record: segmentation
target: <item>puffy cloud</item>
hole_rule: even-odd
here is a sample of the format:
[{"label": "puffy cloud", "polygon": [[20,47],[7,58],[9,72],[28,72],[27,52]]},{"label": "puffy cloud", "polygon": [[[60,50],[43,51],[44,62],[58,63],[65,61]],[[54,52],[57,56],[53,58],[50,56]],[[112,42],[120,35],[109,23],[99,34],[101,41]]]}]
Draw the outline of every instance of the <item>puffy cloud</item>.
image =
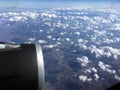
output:
[{"label": "puffy cloud", "polygon": [[77,57],[77,61],[83,66],[87,66],[87,64],[91,62],[88,58],[87,56],[83,56],[80,58],[81,57]]},{"label": "puffy cloud", "polygon": [[[106,47],[103,47],[105,53],[103,54],[107,55],[107,53],[111,53],[115,59],[118,59],[118,57],[120,54],[120,49],[114,48],[108,46],[104,46]],[[105,52],[106,51],[108,52]]]},{"label": "puffy cloud", "polygon": [[23,21],[27,20],[27,18],[23,16],[15,16],[10,18],[9,17],[9,21]]},{"label": "puffy cloud", "polygon": [[47,13],[43,12],[45,13],[41,13],[41,17],[46,17],[53,18],[51,17],[56,18],[57,18],[57,15],[53,13]]},{"label": "puffy cloud", "polygon": [[38,43],[43,44],[47,43],[47,41],[43,40],[38,40]]},{"label": "puffy cloud", "polygon": [[106,30],[102,31],[96,30],[94,30],[94,35],[95,33],[98,38],[98,36],[102,36],[106,35]]},{"label": "puffy cloud", "polygon": [[92,53],[95,53],[96,57],[101,57],[101,55],[104,55],[104,50],[102,49],[97,48],[95,45],[91,45],[88,49],[90,49],[91,54]]},{"label": "puffy cloud", "polygon": [[39,15],[40,14],[35,11],[24,11],[26,12],[21,12],[20,14],[21,16],[25,16],[31,18],[32,19],[36,19]]},{"label": "puffy cloud", "polygon": [[43,32],[45,30],[39,30],[39,32]]},{"label": "puffy cloud", "polygon": [[80,32],[75,32],[75,35],[80,35]]},{"label": "puffy cloud", "polygon": [[92,72],[91,68],[84,70],[84,73],[91,73]]},{"label": "puffy cloud", "polygon": [[49,45],[45,45],[42,47],[47,48],[54,48],[58,46],[57,44],[52,44],[54,45],[51,44]]},{"label": "puffy cloud", "polygon": [[97,81],[100,77],[99,78],[98,74],[94,74],[95,80]]},{"label": "puffy cloud", "polygon": [[79,76],[79,80],[81,80],[83,82],[92,81],[92,78],[89,78],[85,75],[81,75]]},{"label": "puffy cloud", "polygon": [[72,45],[75,43],[72,41],[69,43]]},{"label": "puffy cloud", "polygon": [[120,23],[117,23],[113,25],[112,29],[115,30],[120,30]]},{"label": "puffy cloud", "polygon": [[119,81],[120,81],[120,76],[116,75],[114,75],[114,78]]},{"label": "puffy cloud", "polygon": [[103,43],[108,43],[108,44],[116,42],[112,39],[107,38],[103,38],[102,44]]},{"label": "puffy cloud", "polygon": [[61,45],[61,42],[56,42],[57,45]]},{"label": "puffy cloud", "polygon": [[94,67],[93,66],[91,70],[96,73],[97,73],[97,69]]},{"label": "puffy cloud", "polygon": [[93,19],[98,22],[102,21],[104,18],[99,16],[94,16]]},{"label": "puffy cloud", "polygon": [[97,48],[95,45],[91,45],[91,46],[87,48],[89,49],[91,53],[95,53],[96,57],[97,58],[102,56],[106,56],[109,57],[113,56],[114,59],[118,59],[118,57],[120,54],[120,49],[114,48],[109,46],[105,46]]},{"label": "puffy cloud", "polygon": [[90,68],[86,69],[85,68],[84,73],[93,73],[91,72],[96,73],[97,73],[97,69],[94,67]]},{"label": "puffy cloud", "polygon": [[101,69],[105,71],[106,69],[106,68],[105,64],[101,61],[99,61],[98,65]]},{"label": "puffy cloud", "polygon": [[79,37],[78,42],[84,42],[84,41],[81,37],[80,39]]},{"label": "puffy cloud", "polygon": [[28,40],[33,42],[34,41],[36,40],[35,37],[33,38],[29,38]]},{"label": "puffy cloud", "polygon": [[36,19],[37,18],[39,14],[35,12],[31,12],[28,11],[19,13],[12,12],[8,12],[10,13],[6,14],[6,16],[13,16],[9,18],[9,21],[23,21],[28,20],[28,16],[29,17],[32,19]]},{"label": "puffy cloud", "polygon": [[83,75],[80,75],[79,77],[79,81],[80,80],[84,82],[88,80],[88,77]]},{"label": "puffy cloud", "polygon": [[61,32],[60,35],[64,35],[68,33],[65,32]]},{"label": "puffy cloud", "polygon": [[85,50],[87,49],[87,46],[84,44],[79,44],[80,48],[81,48]]},{"label": "puffy cloud", "polygon": [[70,38],[66,38],[66,41],[70,41]]},{"label": "puffy cloud", "polygon": [[114,21],[118,19],[117,15],[114,14],[110,14],[109,17],[111,21]]},{"label": "puffy cloud", "polygon": [[88,81],[92,81],[92,78],[88,78]]},{"label": "puffy cloud", "polygon": [[112,70],[110,65],[106,64],[105,64],[101,61],[99,61],[98,65],[102,70],[107,72],[111,74],[115,74],[117,72],[114,70]]},{"label": "puffy cloud", "polygon": [[120,42],[120,38],[119,37],[115,37],[114,40],[116,42]]},{"label": "puffy cloud", "polygon": [[52,36],[50,35],[47,36],[48,39],[52,39]]}]

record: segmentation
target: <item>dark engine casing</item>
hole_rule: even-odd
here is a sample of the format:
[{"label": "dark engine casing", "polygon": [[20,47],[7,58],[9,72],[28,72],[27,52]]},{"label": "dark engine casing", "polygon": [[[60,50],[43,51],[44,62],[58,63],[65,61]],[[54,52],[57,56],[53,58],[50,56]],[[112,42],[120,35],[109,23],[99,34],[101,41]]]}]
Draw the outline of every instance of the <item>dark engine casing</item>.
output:
[{"label": "dark engine casing", "polygon": [[4,43],[0,43],[0,90],[41,90],[44,82],[44,64],[43,59],[42,50],[40,46],[41,45],[35,44],[14,44]]}]

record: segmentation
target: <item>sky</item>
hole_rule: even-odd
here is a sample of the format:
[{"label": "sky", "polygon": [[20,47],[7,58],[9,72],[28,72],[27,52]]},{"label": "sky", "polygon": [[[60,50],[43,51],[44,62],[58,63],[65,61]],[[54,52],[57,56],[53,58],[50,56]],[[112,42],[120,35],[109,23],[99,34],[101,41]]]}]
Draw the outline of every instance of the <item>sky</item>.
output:
[{"label": "sky", "polygon": [[97,7],[108,8],[112,8],[119,7],[120,1],[120,0],[0,0],[0,7],[6,7],[21,8],[38,8],[45,7],[43,8],[54,7],[80,7],[84,6],[89,7]]}]

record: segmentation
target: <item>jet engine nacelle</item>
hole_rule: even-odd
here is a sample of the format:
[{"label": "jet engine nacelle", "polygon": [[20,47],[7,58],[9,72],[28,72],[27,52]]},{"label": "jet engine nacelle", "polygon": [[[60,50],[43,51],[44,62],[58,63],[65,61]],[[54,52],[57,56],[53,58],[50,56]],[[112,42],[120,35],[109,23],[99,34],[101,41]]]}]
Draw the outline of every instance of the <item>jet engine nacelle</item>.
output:
[{"label": "jet engine nacelle", "polygon": [[42,50],[40,46],[41,45],[35,44],[16,44],[4,43],[0,43],[0,90],[41,90],[44,82],[44,64],[43,59]]}]

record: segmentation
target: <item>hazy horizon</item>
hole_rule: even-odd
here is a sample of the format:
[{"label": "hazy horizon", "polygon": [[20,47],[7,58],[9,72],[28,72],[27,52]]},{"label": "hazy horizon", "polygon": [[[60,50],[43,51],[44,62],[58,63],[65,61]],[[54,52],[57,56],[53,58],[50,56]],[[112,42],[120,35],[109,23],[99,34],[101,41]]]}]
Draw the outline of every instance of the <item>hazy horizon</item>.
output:
[{"label": "hazy horizon", "polygon": [[115,7],[119,8],[120,1],[118,0],[109,0],[105,1],[103,0],[99,1],[95,0],[88,1],[90,0],[75,0],[77,1],[69,0],[70,1],[66,0],[33,0],[35,1],[31,0],[0,0],[0,8],[4,7],[13,8],[11,7],[16,8],[48,8],[63,7],[84,7],[82,6],[87,7],[102,8],[117,8]]}]

